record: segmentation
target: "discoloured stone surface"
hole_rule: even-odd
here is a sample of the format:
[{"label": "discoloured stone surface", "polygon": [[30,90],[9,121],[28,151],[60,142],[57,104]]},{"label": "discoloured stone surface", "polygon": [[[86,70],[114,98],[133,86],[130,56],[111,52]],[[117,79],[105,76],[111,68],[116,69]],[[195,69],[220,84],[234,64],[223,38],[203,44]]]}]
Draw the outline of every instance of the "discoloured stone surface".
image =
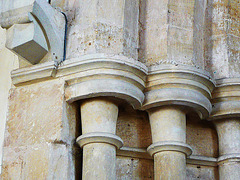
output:
[{"label": "discoloured stone surface", "polygon": [[83,151],[83,167],[82,176],[83,180],[98,179],[115,179],[116,177],[116,164],[115,166],[116,158],[116,147],[112,145],[104,143],[91,143],[93,144],[88,144],[84,146]]},{"label": "discoloured stone surface", "polygon": [[209,71],[211,71],[216,79],[234,77],[239,77],[240,75],[239,65],[240,51],[239,47],[240,29],[240,17],[239,19],[240,11],[240,4],[238,0],[229,0],[231,1],[223,0],[216,1],[212,0],[208,2],[206,27],[206,39],[207,37],[206,46],[206,63],[207,61]]},{"label": "discoloured stone surface", "polygon": [[[201,31],[196,29],[197,25],[199,29],[204,27],[204,19],[200,19],[194,23],[195,16],[201,16],[204,14],[204,10],[205,4],[197,0],[193,1],[186,0],[170,1],[140,0],[140,49],[139,60],[147,64],[148,66],[158,64],[185,64],[192,65],[197,67],[204,68],[203,55],[203,41],[200,40],[204,38],[203,37],[203,32],[199,33]],[[197,51],[200,53],[197,58],[193,58]],[[201,44],[194,43],[200,41]],[[197,35],[194,33],[198,33]]]},{"label": "discoloured stone surface", "polygon": [[240,176],[240,146],[240,122],[238,118],[233,118],[231,119],[215,120],[214,124],[215,123],[218,134],[219,140],[219,153],[220,155],[219,160],[221,160],[219,163],[219,168],[220,180],[228,179],[231,180],[238,179]]},{"label": "discoloured stone surface", "polygon": [[202,121],[197,115],[190,115],[192,116],[187,116],[187,144],[188,144],[192,147],[193,151],[192,155],[198,155],[210,157],[218,157],[218,138],[217,133],[212,123],[206,121]]},{"label": "discoloured stone surface", "polygon": [[169,106],[170,107],[162,107],[151,110],[149,110],[149,116],[151,128],[153,143],[161,141],[176,141],[185,143],[186,141],[186,117],[185,113],[177,108]]},{"label": "discoloured stone surface", "polygon": [[220,120],[215,122],[217,131],[218,132],[219,142],[219,154],[222,155],[238,153],[240,154],[240,123],[239,119],[235,119],[230,120]]},{"label": "discoloured stone surface", "polygon": [[[176,106],[165,106],[152,109],[148,110],[151,128],[151,131],[153,142],[152,146],[160,142],[164,143],[171,142],[178,147],[178,143],[186,143],[186,115],[183,110]],[[163,151],[155,151],[155,154],[153,154],[154,160],[154,179],[156,180],[167,179],[171,179],[176,178],[180,180],[186,180],[186,154],[182,152],[174,150],[170,150],[168,147]],[[151,154],[149,147],[148,150]]]},{"label": "discoloured stone surface", "polygon": [[106,101],[102,98],[95,98],[87,100],[81,104],[81,110],[82,128],[82,132],[83,134],[87,133],[96,132],[106,132],[110,133],[115,134],[116,130],[116,126],[118,113],[118,109],[117,105],[116,105],[110,101]]},{"label": "discoloured stone surface", "polygon": [[21,146],[39,143],[44,142],[48,142],[59,141],[63,140],[63,118],[62,120],[63,112],[63,97],[64,99],[63,90],[63,82],[44,82],[46,83],[37,84],[14,89],[12,89],[9,99],[9,113],[6,130],[5,147],[10,146]]},{"label": "discoloured stone surface", "polygon": [[67,57],[70,58],[77,57],[86,54],[102,53],[117,54],[125,55],[132,58],[137,59],[138,37],[138,0],[119,0],[115,1],[107,0],[100,1],[96,0],[80,0],[74,2],[74,6],[76,10],[74,14],[74,19],[71,20],[69,26],[69,34],[68,39],[69,41],[67,49]]},{"label": "discoloured stone surface", "polygon": [[[115,135],[116,130],[116,126],[118,114],[118,106],[113,102],[109,100],[101,98],[91,98],[93,99],[88,99],[81,103],[81,111],[82,133],[83,135],[79,137],[80,139],[85,136],[89,135],[87,139],[85,139],[90,141],[83,145],[83,163],[82,178],[83,180],[98,179],[116,179],[116,148],[115,144],[111,144],[106,142],[102,137],[104,135],[111,139],[110,135]],[[95,133],[95,137],[98,137],[98,141],[91,135]],[[80,146],[82,146],[81,140],[79,142]],[[102,136],[97,134],[98,133],[102,133]]]},{"label": "discoloured stone surface", "polygon": [[147,179],[152,180],[154,179],[153,166],[153,161],[151,160],[140,159],[134,158],[129,158],[125,157],[117,156],[117,165],[116,163],[117,169],[117,180],[140,180]]},{"label": "discoloured stone surface", "polygon": [[117,130],[116,134],[123,140],[124,144],[124,146],[130,147],[141,148],[146,148],[151,145],[152,142],[150,125],[149,122],[147,114],[144,112],[137,111],[129,109],[124,108],[120,108],[119,117],[118,116],[117,126]]},{"label": "discoloured stone surface", "polygon": [[21,146],[46,142],[64,141],[69,143],[75,135],[76,113],[75,115],[76,110],[74,106],[70,106],[64,102],[64,85],[63,81],[55,80],[57,81],[49,81],[42,83],[26,86],[18,88],[12,89],[9,99],[9,112],[6,131],[5,142],[5,147],[10,146]]},{"label": "discoloured stone surface", "polygon": [[217,167],[202,166],[192,165],[187,165],[187,180],[207,180],[205,179],[211,180],[215,180],[219,179],[218,172],[218,171]]},{"label": "discoloured stone surface", "polygon": [[154,179],[157,180],[168,179],[185,180],[186,176],[186,155],[183,153],[176,152],[172,151],[165,151],[157,153],[154,156]]},{"label": "discoloured stone surface", "polygon": [[3,173],[1,177],[3,180],[8,179],[70,179],[74,178],[74,165],[73,167],[74,162],[72,158],[72,151],[71,147],[66,145],[62,144],[42,143],[44,144],[37,144],[30,146],[8,147],[3,148],[5,153],[3,161]]},{"label": "discoloured stone surface", "polygon": [[18,59],[16,55],[15,55],[5,48],[6,32],[5,30],[0,27],[0,174],[1,174],[2,154],[2,149],[4,138],[5,124],[7,116],[8,104],[9,89],[11,88],[11,79],[10,74],[12,69],[18,68]]},{"label": "discoloured stone surface", "polygon": [[240,161],[238,160],[239,161],[231,162],[225,162],[220,164],[219,167],[219,174],[220,180],[226,180],[224,179],[233,180],[239,179],[240,175]]},{"label": "discoloured stone surface", "polygon": [[[153,168],[154,170],[153,164],[154,164],[153,160],[149,160],[132,158],[117,156],[117,179],[126,180],[135,180],[150,179],[154,179]],[[219,176],[218,177],[218,172],[217,167],[204,166],[192,165],[187,164],[187,172],[186,170],[187,176],[186,180],[195,180],[200,179],[204,180],[206,179],[213,180],[217,180]]]},{"label": "discoloured stone surface", "polygon": [[5,136],[4,151],[3,168],[4,172],[2,176],[3,179],[30,179],[34,179],[38,178],[43,179],[74,179],[75,174],[73,154],[73,147],[72,143],[76,135],[76,124],[77,116],[75,104],[69,105],[64,100],[64,83],[60,80],[56,80],[12,89],[9,99],[9,112]]}]

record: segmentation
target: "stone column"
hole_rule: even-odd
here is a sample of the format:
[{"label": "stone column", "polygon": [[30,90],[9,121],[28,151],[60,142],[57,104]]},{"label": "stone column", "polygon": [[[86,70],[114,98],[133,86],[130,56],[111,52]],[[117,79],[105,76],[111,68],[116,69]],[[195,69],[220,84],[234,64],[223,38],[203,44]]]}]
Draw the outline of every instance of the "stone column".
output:
[{"label": "stone column", "polygon": [[207,75],[203,75],[208,73],[201,70],[196,70],[192,68],[184,66],[164,66],[162,65],[158,67],[152,67],[150,70],[147,84],[143,109],[148,111],[150,120],[153,144],[148,147],[148,151],[154,158],[154,175],[155,180],[170,179],[175,179],[186,180],[186,156],[191,155],[192,151],[190,146],[186,144],[186,114],[190,111],[195,111],[202,118],[207,118],[211,110],[211,104],[209,100],[211,96],[211,92],[214,86]]},{"label": "stone column", "polygon": [[180,179],[186,179],[186,155],[191,155],[191,149],[186,143],[186,119],[185,112],[181,108],[172,106],[166,106],[149,110],[149,115],[151,127],[153,144],[147,149],[154,158],[154,163],[155,179],[172,179],[173,177],[177,177]]},{"label": "stone column", "polygon": [[139,0],[118,0],[114,1],[110,0],[94,0],[90,1],[80,0],[75,2],[76,13],[70,28],[67,49],[67,58],[75,58],[79,60],[80,66],[78,73],[74,79],[68,81],[68,85],[66,89],[66,98],[69,103],[78,100],[84,101],[81,105],[82,135],[77,140],[78,144],[83,148],[83,179],[109,179],[116,180],[116,169],[115,165],[116,153],[116,148],[122,147],[122,141],[119,137],[115,135],[118,112],[118,108],[115,103],[109,100],[110,97],[115,100],[126,101],[135,108],[139,108],[142,104],[144,97],[143,92],[147,68],[137,61],[138,57],[138,34]]},{"label": "stone column", "polygon": [[218,160],[219,170],[219,174],[220,180],[226,180],[224,179],[234,180],[240,178],[240,101],[239,103],[240,79],[238,78],[234,78],[232,79],[228,79],[218,80],[217,83],[218,87],[214,90],[213,95],[213,111],[210,120],[213,120],[214,124],[215,124],[218,135],[219,141],[219,156]]},{"label": "stone column", "polygon": [[[116,148],[120,148],[123,144],[122,140],[117,136],[115,134],[118,115],[118,106],[116,102],[120,103],[125,100],[135,108],[140,108],[144,100],[144,96],[143,92],[146,73],[146,68],[142,64],[126,58],[115,56],[106,57],[106,55],[103,56],[95,56],[85,57],[86,59],[82,62],[78,63],[78,75],[73,79],[68,80],[65,92],[65,98],[70,103],[74,101],[81,100],[81,111],[82,135],[77,140],[78,144],[83,148],[83,170],[82,175],[84,180],[89,179],[116,179],[116,169],[115,165],[116,155]],[[75,65],[73,69],[77,69]]]},{"label": "stone column", "polygon": [[207,39],[206,46],[206,61],[217,83],[217,88],[214,90],[212,102],[213,106],[213,110],[210,118],[216,126],[219,140],[219,174],[220,180],[229,179],[227,180],[239,179],[240,175],[240,108],[239,96],[240,84],[240,69],[239,63],[240,51],[239,47],[240,37],[239,1],[235,0],[227,1],[221,0],[219,1],[208,1],[208,8],[206,12],[207,22],[206,21],[207,28],[206,35]]},{"label": "stone column", "polygon": [[189,111],[196,111],[202,119],[207,117],[211,111],[211,104],[209,100],[214,86],[211,80],[209,73],[205,72],[204,53],[204,37],[205,15],[206,1],[193,0],[191,1],[174,1],[152,0],[141,0],[140,9],[140,42],[139,59],[150,67],[145,92],[145,100],[142,110],[148,110],[151,126],[153,143],[148,149],[149,153],[154,156],[155,174],[155,179],[186,179],[186,155],[191,155],[191,149],[186,143],[186,114]]},{"label": "stone column", "polygon": [[116,164],[115,166],[116,158],[116,148],[120,148],[123,143],[119,137],[115,135],[116,131],[116,126],[118,114],[118,107],[115,103],[103,98],[94,98],[85,101],[81,105],[82,132],[83,134],[76,140],[82,148],[83,146],[83,179],[116,179]]}]

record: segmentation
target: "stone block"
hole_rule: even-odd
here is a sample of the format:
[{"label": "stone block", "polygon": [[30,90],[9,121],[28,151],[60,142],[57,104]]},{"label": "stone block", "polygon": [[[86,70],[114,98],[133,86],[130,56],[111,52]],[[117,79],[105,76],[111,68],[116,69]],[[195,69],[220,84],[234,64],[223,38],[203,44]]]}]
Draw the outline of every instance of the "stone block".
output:
[{"label": "stone block", "polygon": [[82,1],[82,0],[75,3],[76,11],[75,18],[73,19],[69,29],[69,41],[67,49],[68,54],[67,55],[68,58],[73,58],[78,57],[82,55],[88,54],[103,53],[123,55],[137,60],[138,38],[138,11],[139,7],[138,5],[138,1],[122,0],[111,1],[107,0],[102,0],[101,2],[96,0],[88,0]]},{"label": "stone block", "polygon": [[117,130],[116,134],[123,140],[124,144],[124,146],[129,147],[142,148],[146,148],[151,145],[152,142],[150,125],[148,119],[147,115],[145,112],[133,111],[134,110],[130,111],[121,110],[119,113],[119,117],[117,123]]},{"label": "stone block", "polygon": [[137,179],[135,180],[146,179],[153,180],[154,178],[154,173],[153,160],[141,159],[136,158],[132,158],[117,156],[117,164],[116,162],[117,170],[117,180],[122,180]]},{"label": "stone block", "polygon": [[168,59],[172,61],[173,62],[183,64],[193,65],[195,64],[193,61],[193,29],[184,29],[172,26],[171,26],[168,31]]},{"label": "stone block", "polygon": [[216,131],[211,123],[206,121],[203,121],[195,115],[196,116],[188,116],[187,121],[187,144],[189,144],[193,150],[192,156],[193,155],[203,156],[210,157],[218,157],[218,136]]},{"label": "stone block", "polygon": [[36,23],[29,23],[25,24],[16,24],[9,28],[7,32],[7,38],[6,47],[11,50],[18,55],[19,55],[31,63],[34,64],[38,63],[47,53],[48,51],[48,45],[42,30],[40,26]]},{"label": "stone block", "polygon": [[[25,1],[17,0],[5,3],[1,0],[2,9],[0,9],[1,20],[0,21],[0,25],[5,28],[9,28],[15,24],[22,24],[15,27],[13,27],[15,32],[14,36],[10,35],[7,45],[13,48],[14,51],[22,57],[29,61],[33,64],[37,63],[48,53],[43,50],[45,47],[45,50],[51,49],[51,53],[52,59],[50,57],[48,58],[52,60],[59,63],[63,60],[64,43],[65,31],[65,26],[66,22],[63,14],[55,9],[49,4],[47,0],[23,0]],[[26,27],[26,25],[22,25],[30,22],[34,22],[34,31],[29,30],[31,26]],[[29,36],[33,36],[34,33],[34,38],[29,38]],[[22,46],[18,47],[20,41]],[[15,43],[18,45],[16,49]],[[28,41],[22,41],[25,39]]]},{"label": "stone block", "polygon": [[219,179],[218,172],[218,171],[217,167],[204,166],[194,165],[187,165],[187,179],[190,180],[195,180],[199,179],[204,180],[206,179],[213,180]]},{"label": "stone block", "polygon": [[6,124],[5,141],[5,147],[19,146],[23,146],[37,144],[45,142],[58,142],[62,141],[70,143],[75,136],[75,129],[76,119],[73,108],[64,103],[64,85],[63,81],[49,81],[45,82],[17,88],[11,90],[9,101],[9,112],[8,119]]},{"label": "stone block", "polygon": [[72,157],[72,147],[65,144],[45,143],[37,144],[28,146],[12,147],[4,147],[3,169],[2,180],[12,179],[16,180],[25,179],[74,179],[75,175],[74,174],[74,161]]},{"label": "stone block", "polygon": [[0,25],[5,28],[8,28],[14,24],[20,23],[24,23],[29,22],[28,12],[31,12],[33,8],[33,4],[35,0],[10,0],[6,1],[4,0],[0,0],[0,15],[1,17],[0,21]]}]

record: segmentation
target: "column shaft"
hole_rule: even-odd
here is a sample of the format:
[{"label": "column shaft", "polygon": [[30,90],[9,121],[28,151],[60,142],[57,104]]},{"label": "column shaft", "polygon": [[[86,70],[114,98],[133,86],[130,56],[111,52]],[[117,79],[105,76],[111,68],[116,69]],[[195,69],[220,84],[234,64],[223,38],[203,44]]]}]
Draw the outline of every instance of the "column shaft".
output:
[{"label": "column shaft", "polygon": [[167,106],[169,107],[160,107],[156,109],[152,110],[149,111],[150,125],[151,125],[152,137],[153,143],[160,141],[175,141],[186,142],[186,117],[184,112],[179,109],[175,107]]},{"label": "column shaft", "polygon": [[104,143],[92,143],[84,146],[83,151],[83,175],[82,173],[83,180],[92,180],[96,179],[103,180],[115,180],[116,178],[116,164],[115,166],[116,158],[116,147],[112,145]]},{"label": "column shaft", "polygon": [[116,125],[118,114],[118,108],[116,104],[106,99],[100,98],[95,98],[84,101],[81,106],[81,111],[82,129],[83,135],[79,137],[77,141],[83,149],[83,170],[82,174],[83,180],[104,179],[116,179],[116,147],[119,147],[118,143],[122,140],[115,135],[116,129]]},{"label": "column shaft", "polygon": [[219,142],[219,151],[220,155],[219,160],[219,170],[220,180],[226,180],[224,179],[234,180],[239,178],[240,176],[240,121],[236,119],[232,119],[228,120],[223,120],[217,121],[215,122],[218,134]]},{"label": "column shaft", "polygon": [[173,180],[171,179],[178,180],[186,180],[186,156],[184,153],[173,151],[161,151],[163,152],[156,153],[154,156],[154,170],[155,180],[163,180],[168,179]]},{"label": "column shaft", "polygon": [[181,144],[184,148],[186,140],[186,117],[184,112],[176,107],[167,106],[169,107],[160,107],[153,110],[149,110],[149,114],[152,134],[153,144],[148,148],[149,152],[153,151],[154,157],[154,168],[155,180],[175,179],[186,180],[186,154],[182,150],[178,151],[174,148],[181,146]]},{"label": "column shaft", "polygon": [[84,134],[94,132],[106,132],[115,134],[116,130],[116,126],[118,114],[118,106],[114,103],[106,99],[102,98],[95,98],[87,100],[85,102],[81,104],[81,110],[82,130],[82,134]]},{"label": "column shaft", "polygon": [[236,160],[224,162],[219,164],[219,179],[222,180],[235,180],[239,179],[240,175],[240,160],[238,159],[234,159]]}]

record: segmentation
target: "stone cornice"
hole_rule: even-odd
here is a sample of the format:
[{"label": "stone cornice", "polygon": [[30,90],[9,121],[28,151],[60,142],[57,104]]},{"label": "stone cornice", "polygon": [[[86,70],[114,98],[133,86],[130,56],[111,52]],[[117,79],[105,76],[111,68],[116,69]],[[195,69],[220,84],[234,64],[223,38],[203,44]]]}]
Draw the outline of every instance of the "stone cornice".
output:
[{"label": "stone cornice", "polygon": [[55,71],[53,62],[49,62],[37,65],[27,68],[19,69],[12,72],[12,78],[14,85],[18,86],[22,85],[47,80],[45,79],[62,78],[66,81],[66,87],[65,96],[67,101],[71,102],[82,99],[103,96],[113,96],[127,101],[135,108],[140,108],[144,100],[144,96],[143,92],[145,85],[147,70],[146,66],[139,62],[124,56],[111,55],[107,54],[94,54],[90,55],[86,55],[79,58],[71,59],[67,60],[60,66],[56,72]]},{"label": "stone cornice", "polygon": [[[153,157],[148,154],[147,149],[140,148],[124,147],[123,147],[116,151],[118,156],[122,156],[136,158],[149,159],[153,159]],[[187,158],[187,164],[198,165],[207,166],[211,166],[216,167],[218,162],[218,159],[213,157],[209,157],[198,155],[192,155],[188,157]]]},{"label": "stone cornice", "polygon": [[211,111],[211,104],[209,100],[211,97],[211,92],[214,88],[214,84],[209,74],[202,70],[188,66],[178,65],[166,65],[152,66],[148,70],[146,66],[139,62],[123,56],[104,54],[94,54],[90,55],[85,55],[77,58],[65,60],[56,72],[53,62],[48,62],[29,67],[12,71],[12,78],[14,86],[19,86],[47,80],[47,79],[62,78],[66,81],[66,88],[65,95],[67,101],[71,102],[82,99],[100,96],[111,96],[126,100],[135,108],[144,110],[155,107],[165,105],[182,105],[192,108],[203,118],[207,117]]},{"label": "stone cornice", "polygon": [[78,76],[78,73],[83,72],[89,70],[96,70],[99,66],[108,69],[112,69],[119,70],[123,69],[127,72],[130,72],[135,69],[136,69],[137,74],[135,75],[141,79],[145,82],[147,71],[148,71],[146,66],[139,62],[122,56],[109,55],[103,54],[95,54],[91,55],[86,55],[79,58],[68,59],[61,64],[56,72],[54,73],[55,69],[54,68],[54,61],[39,64],[28,67],[17,69],[12,71],[12,81],[15,86],[19,86],[27,84],[31,84],[36,82],[43,81],[50,78],[55,78],[62,77],[70,82],[71,78],[71,75]]},{"label": "stone cornice", "polygon": [[226,162],[230,162],[228,161],[233,162],[240,161],[240,153],[233,153],[231,154],[227,154],[223,155],[218,158],[218,163],[220,164]]},{"label": "stone cornice", "polygon": [[240,117],[240,78],[227,78],[225,79],[220,79],[215,82],[217,82],[217,86],[214,90],[212,94],[212,99],[213,109],[210,117],[209,120],[219,119],[230,118]]},{"label": "stone cornice", "polygon": [[35,83],[40,81],[44,81],[48,79],[53,78],[54,66],[54,62],[52,61],[50,62],[45,62],[47,63],[38,64],[33,66],[17,69],[12,71],[11,73],[12,83],[16,86],[20,86],[22,85]]},{"label": "stone cornice", "polygon": [[199,114],[201,118],[206,118],[210,113],[212,108],[210,100],[212,91],[215,86],[209,74],[205,71],[192,67],[180,65],[160,65],[149,68],[149,70],[145,92],[145,100],[142,109],[144,110],[160,106],[169,105],[179,105],[192,108]]},{"label": "stone cornice", "polygon": [[66,81],[67,85],[65,95],[67,101],[71,102],[82,99],[95,97],[102,96],[110,96],[125,100],[129,103],[135,108],[140,108],[144,100],[144,96],[143,91],[144,90],[147,71],[146,67],[141,63],[125,57],[123,56],[114,56],[103,54],[98,54],[96,55],[89,55],[82,57],[84,59],[78,60],[75,64],[68,60],[68,64],[59,68],[56,76],[65,76]]}]

